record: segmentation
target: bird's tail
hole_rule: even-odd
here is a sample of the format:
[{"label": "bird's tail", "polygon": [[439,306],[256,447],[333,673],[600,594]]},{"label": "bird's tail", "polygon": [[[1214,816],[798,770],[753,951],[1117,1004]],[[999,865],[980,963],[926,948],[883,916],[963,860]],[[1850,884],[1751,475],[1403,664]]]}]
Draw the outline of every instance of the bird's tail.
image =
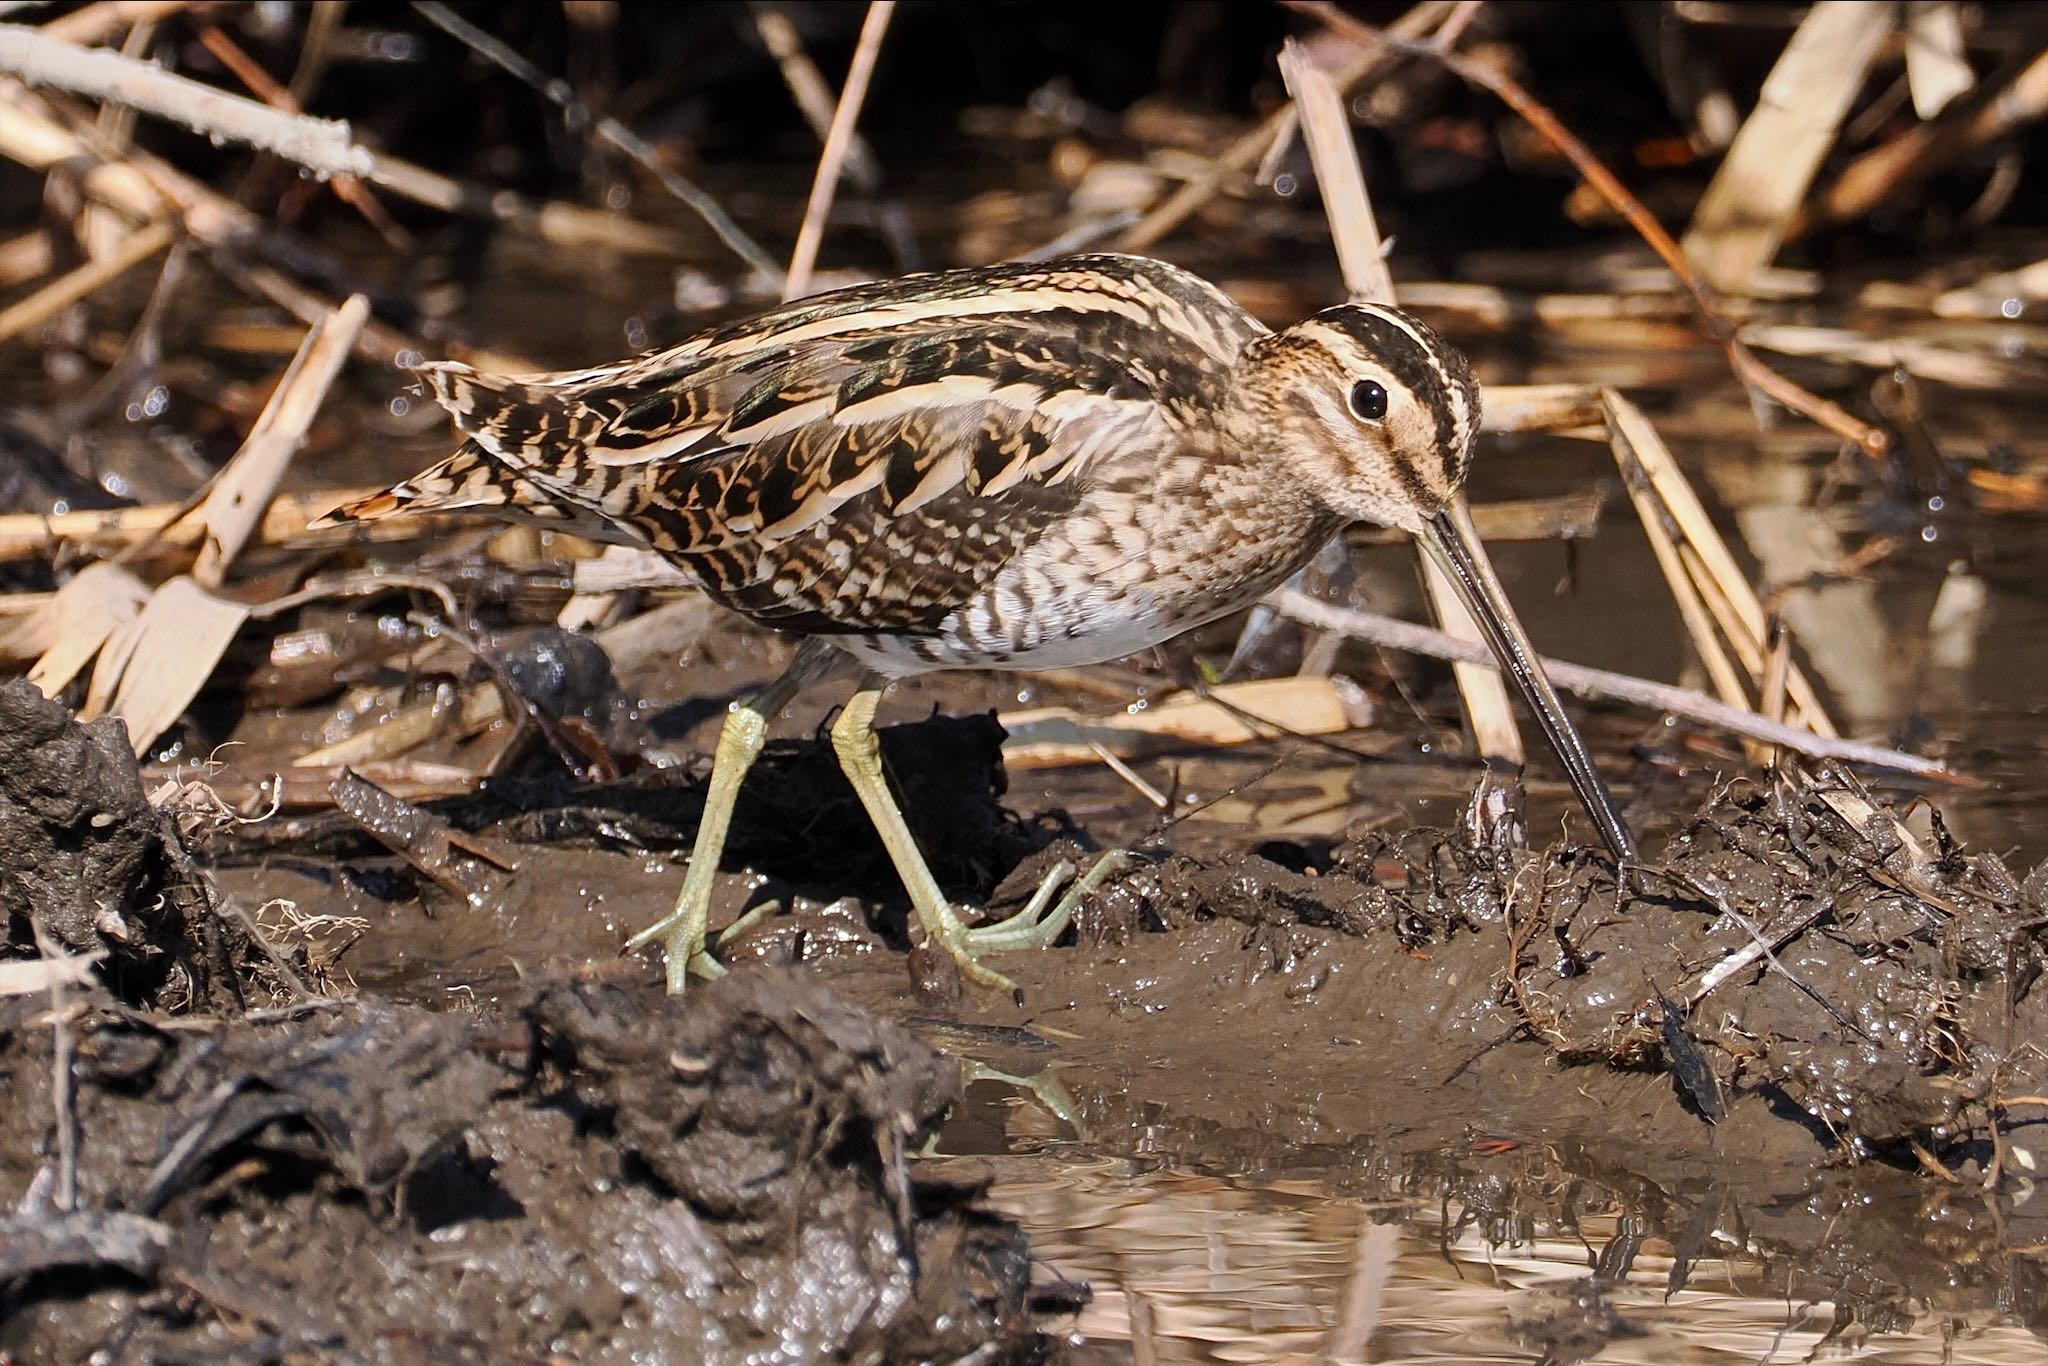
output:
[{"label": "bird's tail", "polygon": [[311,524],[316,529],[423,513],[474,512],[613,542],[636,543],[636,539],[595,512],[549,492],[525,473],[528,468],[547,469],[550,452],[573,446],[579,425],[589,416],[570,388],[481,373],[455,362],[436,362],[417,367],[417,372],[468,439],[453,455],[388,489],[334,509]]}]

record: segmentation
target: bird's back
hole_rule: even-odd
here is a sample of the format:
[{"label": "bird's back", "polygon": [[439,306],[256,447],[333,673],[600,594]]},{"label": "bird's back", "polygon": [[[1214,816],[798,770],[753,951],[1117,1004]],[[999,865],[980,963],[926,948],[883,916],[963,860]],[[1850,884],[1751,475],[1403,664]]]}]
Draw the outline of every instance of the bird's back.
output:
[{"label": "bird's back", "polygon": [[1121,481],[1173,455],[1216,402],[1239,353],[1265,329],[1218,290],[1180,269],[1145,258],[1098,255],[915,276],[837,291],[703,332],[675,346],[605,367],[524,377],[490,376],[451,362],[424,366],[421,374],[469,440],[450,460],[336,516],[347,521],[415,510],[471,508],[653,547],[696,572],[715,597],[761,621],[809,632],[928,634],[970,604],[1114,467]]}]

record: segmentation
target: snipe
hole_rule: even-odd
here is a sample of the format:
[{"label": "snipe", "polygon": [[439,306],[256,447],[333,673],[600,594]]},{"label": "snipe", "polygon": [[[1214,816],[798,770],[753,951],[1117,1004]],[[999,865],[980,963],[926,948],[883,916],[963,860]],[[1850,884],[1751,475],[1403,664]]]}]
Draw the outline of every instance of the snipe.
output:
[{"label": "snipe", "polygon": [[1414,318],[1389,308],[1349,303],[1273,334],[1217,289],[1176,267],[1142,257],[1094,255],[901,278],[810,298],[634,359],[585,370],[508,378],[440,362],[420,372],[468,439],[453,456],[410,480],[330,514],[330,525],[417,510],[472,509],[656,550],[690,571],[728,608],[806,639],[786,675],[730,712],[718,743],[707,804],[675,911],[632,942],[666,937],[669,987],[680,992],[687,970],[722,971],[703,951],[710,895],[739,784],[763,746],[768,718],[844,660],[863,666],[862,681],[831,731],[836,752],[892,858],[926,933],[979,982],[1008,986],[979,956],[1048,942],[1064,924],[1079,888],[1046,913],[1051,885],[1011,922],[971,929],[945,900],[889,792],[871,722],[886,678],[947,667],[1030,669],[1115,659],[1247,606],[1288,577],[1347,522],[1368,521],[1419,535],[1449,572],[1559,757],[1609,849],[1632,862],[1630,834],[1500,589],[1448,510],[1466,475],[1481,401],[1465,359]]}]

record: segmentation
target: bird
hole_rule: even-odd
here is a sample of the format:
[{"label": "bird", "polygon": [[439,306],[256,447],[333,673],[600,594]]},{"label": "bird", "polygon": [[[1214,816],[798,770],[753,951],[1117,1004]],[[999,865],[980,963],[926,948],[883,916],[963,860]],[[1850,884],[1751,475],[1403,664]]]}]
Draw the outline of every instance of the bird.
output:
[{"label": "bird", "polygon": [[890,791],[872,722],[888,681],[941,668],[1029,670],[1099,663],[1137,652],[1251,605],[1290,577],[1348,524],[1363,522],[1413,533],[1445,569],[1558,756],[1604,843],[1624,867],[1636,860],[1629,830],[1459,510],[1482,407],[1479,387],[1463,354],[1414,316],[1377,303],[1339,303],[1275,332],[1203,278],[1154,258],[1103,253],[910,275],[809,296],[612,365],[509,377],[442,360],[415,369],[465,439],[455,453],[416,476],[328,513],[324,526],[462,509],[650,549],[686,570],[725,608],[801,639],[785,674],[727,710],[684,882],[671,915],[630,939],[628,948],[664,941],[668,989],[724,971],[706,948],[710,896],[737,794],[775,716],[802,690],[850,668],[859,680],[829,732],[838,759],[890,856],[924,932],[975,983],[1011,988],[983,956],[1050,943],[1082,892],[1117,866],[1110,855],[1052,904],[1058,868],[1022,912],[997,925],[971,926],[938,887]]}]

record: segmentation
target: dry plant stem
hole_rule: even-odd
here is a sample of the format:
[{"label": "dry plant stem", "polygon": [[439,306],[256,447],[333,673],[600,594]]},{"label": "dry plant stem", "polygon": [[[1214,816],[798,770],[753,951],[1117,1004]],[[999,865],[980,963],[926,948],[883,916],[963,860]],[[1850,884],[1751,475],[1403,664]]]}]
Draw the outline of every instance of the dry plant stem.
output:
[{"label": "dry plant stem", "polygon": [[783,291],[784,300],[797,298],[809,291],[810,281],[839,179],[852,146],[855,127],[894,7],[895,0],[871,0],[819,159]]},{"label": "dry plant stem", "polygon": [[[1270,113],[1257,128],[1235,141],[1202,176],[1192,179],[1149,212],[1117,240],[1118,250],[1141,252],[1156,244],[1216,195],[1231,178],[1254,168],[1273,146],[1292,135],[1297,119],[1295,107],[1291,102]],[[1386,31],[1401,38],[1419,38],[1442,19],[1446,31],[1455,23],[1460,30],[1479,6],[1469,0],[1456,6],[1445,0],[1425,0],[1396,19]],[[1346,67],[1334,78],[1339,89],[1344,91],[1390,64],[1390,56],[1375,49]]]},{"label": "dry plant stem", "polygon": [[165,248],[176,238],[176,228],[166,221],[157,221],[134,231],[112,254],[83,264],[0,313],[0,342],[5,342],[107,284]]},{"label": "dry plant stem", "polygon": [[1820,0],[1809,9],[1775,63],[1749,115],[1697,207],[1682,246],[1703,277],[1718,288],[1746,294],[1757,271],[1770,263],[1840,126],[1881,43],[1894,27],[1894,7],[1858,3],[1854,0]]},{"label": "dry plant stem", "polygon": [[368,315],[368,301],[361,295],[353,295],[322,323],[312,328],[240,449],[221,470],[199,512],[207,530],[193,573],[199,583],[206,588],[219,588],[227,570],[258,527],[284,473],[348,356]]},{"label": "dry plant stem", "polygon": [[[682,234],[607,212],[554,201],[536,203],[512,194],[460,182],[399,159],[358,150],[371,158],[374,172],[367,178],[399,194],[444,212],[487,217],[564,247],[600,245],[627,252],[669,256],[686,250],[690,242]],[[248,220],[246,211],[148,157],[124,150],[117,155],[58,125],[18,82],[0,82],[0,96],[16,91],[0,121],[0,152],[37,170],[68,156],[88,157],[103,164],[87,175],[87,190],[97,201],[109,203],[136,218],[154,217],[156,206],[136,203],[138,195],[147,197],[147,182],[174,182],[186,187],[172,196],[184,204],[218,204],[227,220]],[[272,120],[285,117],[243,97],[212,91],[217,99],[245,106]],[[145,72],[163,75],[156,67],[134,63]],[[69,143],[67,152],[53,153],[55,143]]]},{"label": "dry plant stem", "polygon": [[[48,981],[53,1042],[52,1077],[51,1081],[54,1124],[57,1132],[58,1162],[52,1203],[59,1212],[71,1212],[77,1203],[77,1160],[80,1135],[74,1105],[76,1083],[74,1041],[70,1026],[70,1008],[62,972],[51,972]],[[33,917],[30,923],[39,954],[46,960],[59,961],[66,957],[60,946]]]},{"label": "dry plant stem", "polygon": [[1290,38],[1278,58],[1286,86],[1294,101],[1339,259],[1341,273],[1352,300],[1393,306],[1397,299],[1342,96],[1328,74],[1319,69],[1303,46]]},{"label": "dry plant stem", "polygon": [[[802,45],[795,27],[783,12],[758,3],[750,6],[757,32],[773,57],[796,104],[822,145],[829,135],[836,103],[833,92]],[[877,229],[887,241],[899,268],[906,271],[920,268],[920,253],[914,227],[906,207],[898,200],[876,198]],[[845,163],[845,175],[865,195],[878,196],[882,185],[881,168],[870,147],[856,131],[851,138]],[[1075,233],[1085,232],[1092,225],[1104,237],[1126,225],[1119,222],[1106,226],[1086,224]]]},{"label": "dry plant stem", "polygon": [[[1696,583],[1688,572],[1677,537],[1626,440],[1616,428],[1613,449],[1623,480],[1660,570],[1673,597],[1688,638],[1724,704],[1748,711],[1748,696],[1741,675],[1714,626]],[[1765,762],[1765,754],[1755,743],[1745,741],[1745,754],[1753,765]]]},{"label": "dry plant stem", "polygon": [[564,112],[579,111],[589,118],[592,133],[638,164],[703,221],[713,234],[755,271],[772,280],[780,274],[771,258],[707,192],[663,164],[656,150],[614,118],[594,115],[566,93],[566,87],[548,79],[538,68],[504,44],[434,0],[415,0],[414,9],[423,17],[556,103]]},{"label": "dry plant stem", "polygon": [[1715,292],[1692,268],[1678,244],[1649,211],[1559,119],[1509,75],[1444,48],[1399,37],[1360,22],[1324,0],[1283,0],[1289,7],[1313,16],[1340,32],[1380,48],[1438,61],[1459,77],[1496,95],[1558,150],[1605,201],[1632,226],[1674,274],[1702,316],[1710,335],[1723,346],[1737,376],[1775,401],[1852,442],[1873,458],[1889,450],[1889,435],[1772,370],[1740,341]]},{"label": "dry plant stem", "polygon": [[999,719],[1009,736],[1004,745],[1004,762],[1016,770],[1083,765],[1100,758],[1102,752],[1131,753],[1133,742],[1169,740],[1184,747],[1221,748],[1289,736],[1332,735],[1369,724],[1372,705],[1356,684],[1333,677],[1293,677],[1224,684],[1196,693],[1178,693],[1136,713],[1083,714],[1060,706],[1001,712]]},{"label": "dry plant stem", "polygon": [[[194,505],[189,501],[98,511],[82,511],[60,514],[0,514],[0,565],[48,556],[61,545],[73,545],[99,555],[114,553],[156,538],[171,547],[197,544],[204,530],[196,520],[183,521]],[[367,497],[379,490],[374,485],[279,497],[271,503],[262,519],[260,539],[271,543],[306,534],[307,523],[342,502]],[[377,539],[404,539],[429,534],[436,521],[396,519],[392,522],[311,534],[322,543],[338,544]],[[386,525],[398,528],[397,535],[382,534]]]},{"label": "dry plant stem", "polygon": [[[780,10],[756,3],[749,8],[757,31],[777,65],[796,105],[822,143],[829,136],[837,98],[804,48],[794,23]],[[846,175],[865,193],[874,193],[880,186],[880,169],[867,142],[856,132],[850,139],[845,162]]]},{"label": "dry plant stem", "polygon": [[[1634,404],[1613,390],[1604,390],[1603,397],[1612,429],[1625,438],[1629,456],[1679,531],[1686,573],[1753,682],[1761,682],[1765,667],[1765,644],[1768,632],[1766,610],[1653,425]],[[1800,722],[1818,733],[1832,735],[1837,732],[1809,678],[1795,665],[1787,665],[1786,692]]]},{"label": "dry plant stem", "polygon": [[353,142],[347,122],[283,114],[258,103],[110,51],[85,48],[21,25],[0,24],[0,71],[15,75],[30,85],[47,85],[170,119],[205,135],[232,139],[287,158],[324,177],[340,174],[366,175],[374,168],[374,154]]},{"label": "dry plant stem", "polygon": [[81,45],[92,45],[129,27],[152,24],[185,10],[190,0],[97,0],[70,13],[60,16],[40,26],[39,31],[64,41]]},{"label": "dry plant stem", "polygon": [[[1342,97],[1327,74],[1318,69],[1301,46],[1289,40],[1279,60],[1288,89],[1294,97],[1348,291],[1353,300],[1393,305],[1396,295]],[[1503,678],[1496,673],[1459,664],[1453,670],[1479,752],[1520,765],[1527,758]],[[1416,552],[1435,616],[1446,631],[1467,641],[1481,641],[1480,629],[1445,572],[1419,545]]]},{"label": "dry plant stem", "polygon": [[[1539,662],[1558,688],[1585,697],[1622,702],[1667,713],[1731,735],[1758,739],[1810,757],[1837,760],[1953,782],[1962,780],[1938,762],[1873,745],[1818,735],[1792,726],[1773,723],[1745,709],[1730,706],[1697,691],[1544,657]],[[1491,656],[1484,646],[1457,640],[1441,631],[1388,617],[1336,607],[1293,589],[1281,589],[1267,599],[1282,615],[1376,645],[1449,661],[1466,660],[1491,666]]]},{"label": "dry plant stem", "polygon": [[1772,722],[1781,722],[1785,719],[1787,702],[1787,679],[1790,662],[1790,635],[1779,618],[1773,613],[1768,627],[1766,660],[1760,687],[1759,711]]}]

